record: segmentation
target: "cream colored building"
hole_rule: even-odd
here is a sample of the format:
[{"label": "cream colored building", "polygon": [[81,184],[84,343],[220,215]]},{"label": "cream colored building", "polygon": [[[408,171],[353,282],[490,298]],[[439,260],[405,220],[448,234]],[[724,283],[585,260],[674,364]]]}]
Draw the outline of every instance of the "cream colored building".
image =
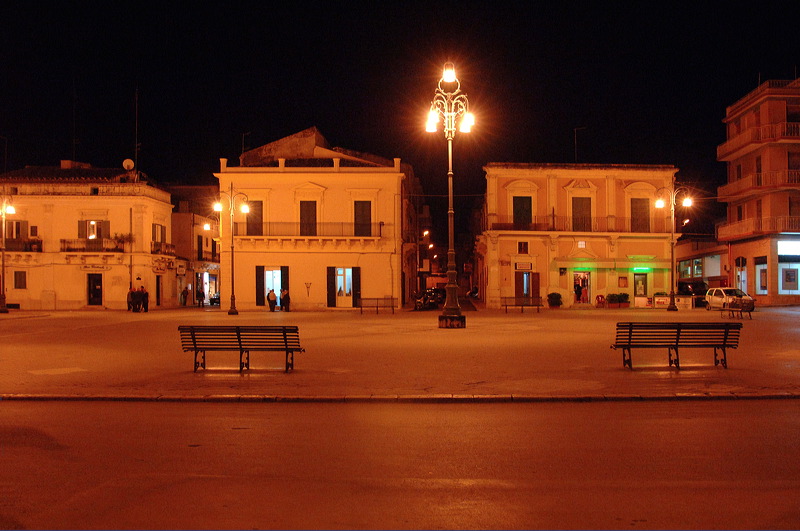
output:
[{"label": "cream colored building", "polygon": [[126,309],[129,286],[144,287],[149,291],[149,309],[176,305],[176,263],[171,238],[171,207],[169,194],[148,184],[135,171],[93,168],[86,164],[63,161],[60,167],[28,167],[0,175],[0,191],[7,202],[15,207],[15,214],[6,216],[5,251],[6,296],[9,307],[27,310]]},{"label": "cream colored building", "polygon": [[487,307],[500,308],[503,297],[540,297],[546,302],[548,293],[561,293],[564,307],[582,304],[596,304],[598,296],[604,298],[611,294],[628,293],[631,306],[652,306],[655,294],[670,292],[670,209],[655,209],[655,199],[671,189],[677,167],[662,165],[531,164],[517,163],[489,163],[484,168],[487,183],[481,235],[477,237],[475,279]]},{"label": "cream colored building", "polygon": [[717,159],[727,164],[728,182],[718,189],[719,200],[727,204],[727,220],[717,228],[717,240],[728,247],[728,262],[722,265],[729,276],[728,284],[743,290],[757,299],[759,306],[800,304],[800,79],[766,81],[726,109],[727,141],[717,148]]},{"label": "cream colored building", "polygon": [[[419,185],[410,166],[366,154],[330,147],[315,127],[244,153],[237,167],[229,166],[227,159],[222,159],[218,179],[223,207],[220,226],[221,301],[224,310],[230,306],[230,287],[234,281],[236,310],[266,309],[268,292],[273,289],[279,298],[282,290],[289,289],[292,310],[350,309],[358,307],[360,298],[393,297],[399,308],[416,289],[418,255],[416,209],[414,202],[420,199]],[[250,212],[245,215],[237,209],[246,200]],[[231,241],[235,276],[231,278]],[[231,197],[235,211],[232,223],[230,218]]]}]

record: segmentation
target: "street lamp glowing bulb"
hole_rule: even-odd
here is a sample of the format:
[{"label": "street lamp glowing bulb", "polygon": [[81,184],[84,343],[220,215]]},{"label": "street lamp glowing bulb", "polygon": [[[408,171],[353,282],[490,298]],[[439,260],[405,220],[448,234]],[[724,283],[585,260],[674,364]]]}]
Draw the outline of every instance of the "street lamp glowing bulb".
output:
[{"label": "street lamp glowing bulb", "polygon": [[438,117],[438,113],[435,109],[431,109],[429,112],[427,121],[426,126],[426,132],[437,132]]},{"label": "street lamp glowing bulb", "polygon": [[663,199],[659,198],[660,199],[657,199],[655,203],[655,207],[660,209],[665,207],[665,202]]},{"label": "street lamp glowing bulb", "polygon": [[210,230],[211,228],[211,227],[210,223],[206,223],[203,225],[203,229],[206,231]]},{"label": "street lamp glowing bulb", "polygon": [[453,63],[449,62],[445,63],[443,73],[442,79],[444,82],[451,83],[457,80],[455,72]]},{"label": "street lamp glowing bulb", "polygon": [[5,213],[8,214],[14,214],[16,213],[15,208],[13,205],[9,205],[5,206]]},{"label": "street lamp glowing bulb", "polygon": [[221,212],[222,210],[222,204],[218,202],[213,204],[213,210],[217,212]]},{"label": "street lamp glowing bulb", "polygon": [[240,208],[241,212],[245,214],[249,213],[249,205],[245,203],[246,204],[242,204]]},{"label": "street lamp glowing bulb", "polygon": [[463,117],[461,121],[460,128],[460,132],[467,133],[471,132],[471,128],[475,123],[475,119],[474,114],[467,112]]},{"label": "street lamp glowing bulb", "polygon": [[682,202],[682,206],[687,207],[693,206],[692,205],[693,203],[691,198],[687,197],[685,198],[684,198]]}]

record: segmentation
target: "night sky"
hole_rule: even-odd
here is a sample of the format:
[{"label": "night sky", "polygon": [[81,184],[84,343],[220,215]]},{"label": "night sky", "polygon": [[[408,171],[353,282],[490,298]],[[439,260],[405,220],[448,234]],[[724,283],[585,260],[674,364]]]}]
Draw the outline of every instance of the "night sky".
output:
[{"label": "night sky", "polygon": [[139,169],[156,182],[209,182],[223,157],[235,165],[243,147],[253,148],[316,125],[332,145],[409,162],[431,197],[446,194],[446,144],[443,133],[425,134],[424,120],[445,60],[453,61],[478,122],[472,133],[455,137],[456,211],[484,191],[483,165],[488,162],[570,163],[577,162],[628,164],[671,164],[680,168],[679,181],[708,188],[710,196],[724,179],[725,165],[715,161],[716,147],[725,140],[725,108],[768,79],[795,79],[800,60],[797,2],[762,2],[756,7],[735,8],[728,2],[285,2],[294,7],[276,7],[276,2],[241,3],[153,2],[62,2],[8,2],[0,9],[2,69],[0,80],[0,134],[7,139],[9,171],[27,165],[57,165],[59,160],[72,158],[101,167],[121,167],[123,159],[134,158],[138,104]]}]

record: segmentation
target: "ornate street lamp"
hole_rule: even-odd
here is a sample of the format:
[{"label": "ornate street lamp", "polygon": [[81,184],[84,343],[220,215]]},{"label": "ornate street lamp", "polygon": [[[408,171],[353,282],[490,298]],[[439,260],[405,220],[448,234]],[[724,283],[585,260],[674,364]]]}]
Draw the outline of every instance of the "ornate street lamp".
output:
[{"label": "ornate street lamp", "polygon": [[[228,198],[228,210],[230,214],[230,232],[231,274],[231,284],[230,288],[231,294],[229,315],[238,315],[235,302],[235,279],[234,256],[234,217],[236,206],[236,200],[239,199],[240,203],[240,211],[246,215],[249,211],[246,194],[234,190],[233,183],[231,183],[229,192],[220,192],[221,196]],[[220,201],[214,204],[214,211],[219,212],[223,211],[223,205]]]},{"label": "ornate street lamp", "polygon": [[453,63],[449,62],[444,65],[443,75],[440,80],[432,102],[427,121],[426,132],[436,132],[439,119],[442,119],[444,132],[448,147],[448,250],[446,296],[443,312],[439,317],[439,328],[466,328],[466,316],[462,315],[458,301],[458,289],[454,239],[453,178],[452,161],[453,147],[453,141],[457,128],[461,132],[468,133],[475,122],[474,115],[468,112],[468,98],[460,89],[460,83],[456,76]]},{"label": "ornate street lamp", "polygon": [[3,196],[0,206],[0,215],[2,219],[2,237],[0,251],[2,265],[0,265],[0,313],[8,313],[8,310],[6,302],[6,270],[5,265],[6,243],[6,214],[15,214],[15,210],[14,206],[10,204],[10,200],[5,196]]},{"label": "ornate street lamp", "polygon": [[678,196],[682,194],[681,206],[686,207],[692,206],[692,198],[689,196],[690,190],[684,187],[675,187],[675,180],[673,175],[672,187],[664,187],[660,188],[656,191],[656,195],[664,194],[666,198],[660,197],[655,201],[655,208],[665,208],[668,200],[671,214],[670,219],[671,238],[670,239],[671,250],[670,295],[670,300],[667,311],[678,311],[675,299],[676,284],[675,277],[676,264],[675,259],[675,247],[676,243],[675,232],[675,208],[678,201]]}]

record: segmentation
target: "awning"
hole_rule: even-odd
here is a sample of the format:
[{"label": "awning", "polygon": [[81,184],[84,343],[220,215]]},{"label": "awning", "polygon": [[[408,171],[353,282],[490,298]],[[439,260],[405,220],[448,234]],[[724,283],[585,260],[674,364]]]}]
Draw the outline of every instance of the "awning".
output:
[{"label": "awning", "polygon": [[629,269],[638,268],[671,269],[670,259],[657,259],[637,261],[633,261],[626,259],[614,259],[604,258],[592,259],[578,258],[556,257],[554,260],[557,267],[564,268],[581,268],[604,269]]}]

